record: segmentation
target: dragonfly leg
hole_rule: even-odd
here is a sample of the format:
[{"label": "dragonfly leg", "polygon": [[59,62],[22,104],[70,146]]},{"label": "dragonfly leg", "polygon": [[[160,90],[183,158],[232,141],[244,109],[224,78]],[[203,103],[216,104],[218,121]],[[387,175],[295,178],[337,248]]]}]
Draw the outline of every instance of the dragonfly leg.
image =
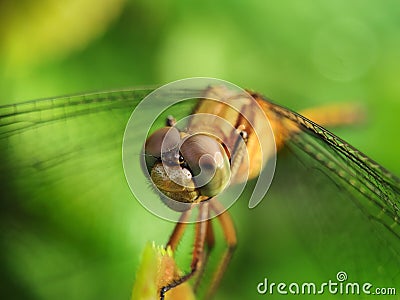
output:
[{"label": "dragonfly leg", "polygon": [[203,254],[203,262],[201,267],[199,271],[197,272],[197,276],[196,281],[193,287],[194,292],[196,292],[198,288],[200,283],[206,266],[211,252],[215,245],[215,238],[214,233],[211,219],[207,220],[207,230],[205,242],[206,244],[206,248]]},{"label": "dragonfly leg", "polygon": [[220,223],[224,234],[227,245],[227,247],[214,274],[208,291],[206,297],[207,299],[211,298],[219,284],[226,269],[230,261],[235,250],[237,244],[236,231],[232,220],[229,213],[227,211],[223,211],[224,209],[222,205],[216,200],[210,202],[211,209],[215,212]]},{"label": "dragonfly leg", "polygon": [[188,211],[183,212],[181,216],[172,233],[166,246],[166,248],[170,247],[173,252],[174,253],[182,237],[187,226],[187,221],[190,215],[191,210],[186,210]]},{"label": "dragonfly leg", "polygon": [[[188,280],[202,267],[204,255],[203,254],[204,248],[204,244],[206,239],[207,227],[207,223],[209,212],[209,206],[207,202],[199,204],[199,218],[196,224],[194,250],[192,255],[191,270],[190,272],[174,280],[174,281],[160,289],[160,300],[164,300],[165,293]],[[175,228],[179,227],[177,225]]]},{"label": "dragonfly leg", "polygon": [[215,238],[212,223],[211,219],[207,220],[207,229],[206,242],[208,250],[209,251],[211,251],[213,248],[215,244]]}]

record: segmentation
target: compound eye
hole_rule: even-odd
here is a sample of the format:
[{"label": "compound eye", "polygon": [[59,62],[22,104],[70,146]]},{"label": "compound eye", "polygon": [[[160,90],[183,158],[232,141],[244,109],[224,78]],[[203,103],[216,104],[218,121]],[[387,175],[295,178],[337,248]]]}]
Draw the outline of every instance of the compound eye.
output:
[{"label": "compound eye", "polygon": [[204,134],[196,134],[198,135],[193,135],[184,140],[180,148],[180,150],[194,177],[195,185],[200,191],[202,195],[212,197],[220,193],[226,186],[230,179],[230,167],[229,160],[225,151],[220,143],[214,138]]},{"label": "compound eye", "polygon": [[152,134],[147,139],[145,143],[145,154],[150,155],[154,157],[161,158],[161,153],[165,153],[175,148],[177,148],[180,142],[180,133],[176,128],[172,127],[166,127],[159,129]]}]

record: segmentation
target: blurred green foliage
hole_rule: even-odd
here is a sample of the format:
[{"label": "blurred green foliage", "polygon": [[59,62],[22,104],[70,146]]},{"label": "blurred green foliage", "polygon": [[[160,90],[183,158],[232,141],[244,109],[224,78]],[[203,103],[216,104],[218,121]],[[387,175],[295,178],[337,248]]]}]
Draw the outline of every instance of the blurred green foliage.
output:
[{"label": "blurred green foliage", "polygon": [[[398,151],[400,147],[397,130],[400,107],[400,4],[396,1],[261,1],[132,1],[112,0],[99,2],[90,0],[64,2],[45,0],[40,2],[26,0],[21,2],[0,1],[0,104],[8,104],[33,99],[86,91],[157,85],[185,77],[202,76],[217,77],[257,91],[294,110],[326,103],[356,101],[364,104],[368,112],[368,123],[362,126],[332,130],[396,174],[400,174]],[[2,199],[1,226],[1,292],[5,299],[128,299],[142,250],[149,239],[164,244],[173,227],[171,223],[158,219],[141,207],[132,196],[125,182],[120,157],[120,139],[100,134],[112,127],[123,128],[127,115],[109,114],[104,111],[79,121],[67,136],[82,138],[84,157],[77,157],[83,150],[66,147],[60,156],[53,154],[49,145],[61,142],[57,132],[63,130],[63,124],[57,124],[39,132],[31,131],[7,141],[10,152],[2,158],[3,169],[10,172],[1,176],[3,193],[8,195]],[[361,268],[354,260],[359,249],[341,249],[341,243],[353,239],[355,244],[363,245],[363,238],[369,235],[368,229],[348,230],[338,214],[356,207],[340,201],[333,208],[329,206],[336,198],[325,199],[322,204],[306,201],[309,196],[278,195],[287,185],[282,176],[272,188],[272,193],[255,212],[247,210],[245,198],[231,209],[238,228],[239,248],[218,296],[221,300],[236,297],[256,298],[255,286],[265,276],[274,275],[276,280],[317,281],[341,267],[356,272],[365,281],[377,278]],[[43,162],[49,153],[60,161],[47,161],[47,165],[36,165],[29,169],[18,169],[24,162],[37,157]],[[191,243],[190,234],[182,243],[182,263],[188,265]],[[346,263],[354,262],[354,266],[342,265],[335,260],[324,266],[338,250]],[[278,163],[284,175],[293,167],[289,162]],[[100,138],[110,142],[104,149],[93,146]],[[297,189],[308,183],[299,170]],[[331,210],[320,223],[314,218],[326,212],[328,206]],[[389,255],[382,258],[383,268],[391,263]],[[389,284],[400,283],[399,276],[390,278]],[[33,137],[38,140],[28,145],[22,143]],[[310,234],[322,239],[310,243]],[[350,213],[344,213],[347,221],[355,217]],[[85,124],[97,125],[94,133]],[[368,256],[362,256],[361,264],[369,262]],[[322,228],[319,234],[306,230]],[[338,190],[331,189],[325,194],[332,195]],[[306,212],[311,204],[313,212]]]}]

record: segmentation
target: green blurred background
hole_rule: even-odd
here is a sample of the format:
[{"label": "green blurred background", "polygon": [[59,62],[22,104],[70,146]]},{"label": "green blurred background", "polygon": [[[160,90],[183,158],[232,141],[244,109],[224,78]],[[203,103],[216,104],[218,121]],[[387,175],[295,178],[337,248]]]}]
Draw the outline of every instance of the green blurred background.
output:
[{"label": "green blurred background", "polygon": [[[32,1],[0,1],[0,103],[5,104],[72,93],[122,88],[160,85],[181,78],[199,76],[217,77],[257,91],[294,110],[335,102],[360,102],[367,108],[368,122],[362,126],[332,130],[396,174],[400,174],[398,132],[400,105],[400,6],[398,1],[218,1],[166,1],[76,0],[63,3],[54,0]],[[3,190],[10,189],[13,200],[2,205],[1,288],[6,299],[128,299],[141,252],[147,241],[165,242],[173,227],[171,223],[157,219],[141,207],[131,195],[123,178],[118,148],[111,154],[95,156],[94,167],[79,171],[87,165],[74,155],[69,156],[66,148],[66,162],[58,169],[28,172],[16,170],[11,174],[3,175]],[[300,223],[286,221],[308,204],[287,208],[291,201],[265,201],[254,215],[247,211],[245,199],[231,209],[239,231],[239,251],[218,296],[221,300],[236,296],[256,298],[255,285],[271,272],[280,281],[296,267],[292,280],[318,280],[324,278],[309,253],[303,234],[295,232]],[[49,134],[57,134],[56,128],[50,128],[37,143],[38,149],[52,143]],[[183,263],[190,259],[190,235],[183,243]],[[93,142],[93,133],[81,126],[79,136]],[[108,115],[99,131],[107,128],[114,120]],[[342,238],[332,236],[333,245],[340,245]],[[15,151],[4,159],[20,159]],[[101,164],[108,171],[101,175],[97,169]],[[399,277],[391,277],[391,284],[400,282]],[[260,242],[260,234],[268,237],[264,244]],[[325,244],[332,237],[326,237],[319,245]],[[354,253],[346,256],[351,263]],[[326,233],[323,229],[319,234],[322,239]],[[30,153],[25,149],[23,161]],[[328,219],[327,224],[341,221]],[[281,216],[275,209],[285,210]],[[288,242],[295,236],[299,241]]]}]

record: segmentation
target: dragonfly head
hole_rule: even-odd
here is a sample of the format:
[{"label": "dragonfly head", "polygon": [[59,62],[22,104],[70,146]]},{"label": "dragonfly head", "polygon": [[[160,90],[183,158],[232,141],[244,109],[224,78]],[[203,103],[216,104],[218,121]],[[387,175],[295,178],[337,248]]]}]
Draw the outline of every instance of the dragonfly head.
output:
[{"label": "dragonfly head", "polygon": [[154,132],[145,142],[146,166],[151,179],[156,188],[162,193],[162,200],[171,208],[179,211],[189,209],[192,203],[196,203],[207,200],[217,195],[223,191],[229,182],[231,174],[229,158],[224,148],[216,138],[206,133],[199,133],[191,135],[184,132],[180,132],[174,127],[164,127]]}]

